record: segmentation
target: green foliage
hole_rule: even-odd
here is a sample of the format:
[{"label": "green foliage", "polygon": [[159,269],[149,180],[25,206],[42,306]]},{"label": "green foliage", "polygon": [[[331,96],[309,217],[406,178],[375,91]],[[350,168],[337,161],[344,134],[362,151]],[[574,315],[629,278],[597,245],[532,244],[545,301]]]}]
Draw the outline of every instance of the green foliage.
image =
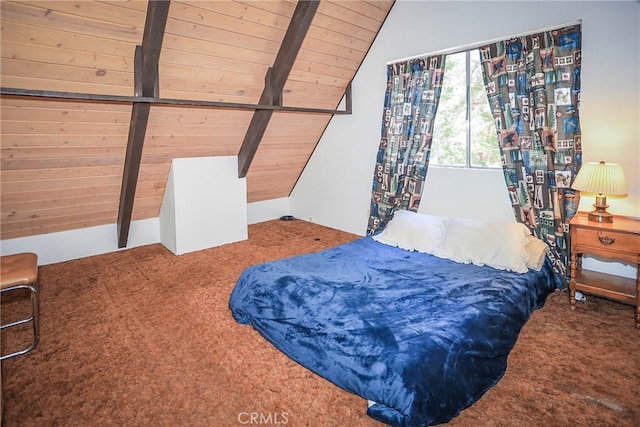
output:
[{"label": "green foliage", "polygon": [[[497,167],[501,166],[499,147],[494,121],[489,108],[477,51],[472,51],[448,55],[446,59],[443,88],[434,125],[434,132],[431,153],[430,164],[448,166]],[[469,120],[467,120],[467,55],[470,63],[469,101],[471,107]],[[468,148],[470,152],[470,164],[467,164],[467,152]]]}]

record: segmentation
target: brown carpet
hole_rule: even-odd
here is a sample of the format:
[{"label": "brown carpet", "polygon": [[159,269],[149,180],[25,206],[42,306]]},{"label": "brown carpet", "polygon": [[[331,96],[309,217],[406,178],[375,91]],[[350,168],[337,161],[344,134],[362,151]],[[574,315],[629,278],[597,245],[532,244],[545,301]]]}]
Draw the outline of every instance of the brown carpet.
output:
[{"label": "brown carpet", "polygon": [[[227,426],[258,425],[323,426],[383,426],[365,415],[366,401],[340,389],[285,357],[250,327],[235,323],[227,306],[228,297],[242,269],[252,264],[329,247],[354,239],[353,235],[301,221],[282,222],[278,220],[249,226],[249,240],[176,257],[159,244],[40,267],[42,339],[34,352],[2,362],[4,426]],[[633,326],[633,307],[590,297],[587,303],[579,303],[576,312],[570,312],[567,294],[559,291],[550,296],[544,309],[538,310],[524,328],[509,360],[508,370],[503,379],[478,402],[449,424],[455,426],[562,426],[585,425],[640,426],[640,331]],[[21,338],[16,331],[3,333],[2,345],[5,352],[19,344]],[[3,319],[9,319],[22,301],[4,298]]]}]

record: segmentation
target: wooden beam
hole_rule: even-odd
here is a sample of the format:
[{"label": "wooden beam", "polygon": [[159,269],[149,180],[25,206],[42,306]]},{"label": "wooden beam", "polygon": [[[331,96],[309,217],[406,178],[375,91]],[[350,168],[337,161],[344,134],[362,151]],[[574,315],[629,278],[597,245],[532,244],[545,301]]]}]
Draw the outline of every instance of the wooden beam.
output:
[{"label": "wooden beam", "polygon": [[[133,208],[138,177],[151,104],[136,99],[132,109],[127,147],[123,173],[117,224],[118,242],[118,248],[126,247],[127,243]],[[150,0],[148,4],[142,46],[138,46],[135,51],[134,84],[136,97],[158,97],[158,66],[164,33],[170,5],[170,0]]]},{"label": "wooden beam", "polygon": [[255,104],[237,103],[218,101],[209,101],[153,97],[135,96],[110,95],[72,92],[51,91],[0,87],[0,95],[5,96],[10,96],[44,98],[85,101],[89,102],[126,103],[144,102],[150,104],[170,106],[180,106],[204,108],[236,109],[253,110],[268,110],[290,112],[296,112],[326,114],[351,114],[351,111],[326,109],[303,107],[288,107],[279,105],[263,104]]},{"label": "wooden beam", "polygon": [[145,135],[148,122],[150,108],[150,104],[137,102],[133,104],[129,132],[129,142],[127,146],[120,196],[117,227],[118,239],[118,248],[122,248],[127,246],[129,232],[137,183],[138,174],[140,168],[143,146],[139,139]]},{"label": "wooden beam", "polygon": [[143,52],[142,59],[142,96],[158,96],[158,76],[159,60],[170,4],[170,0],[149,0],[142,43],[142,48]]},{"label": "wooden beam", "polygon": [[[296,7],[273,65],[267,72],[268,83],[266,84],[258,104],[281,103],[281,94],[294,62],[301,47],[319,4],[319,0],[299,0]],[[256,110],[249,125],[238,154],[239,178],[245,178],[274,110]]]},{"label": "wooden beam", "polygon": [[352,81],[350,81],[347,86],[345,90],[345,111],[348,115],[352,113]]},{"label": "wooden beam", "polygon": [[282,106],[282,92],[278,92],[274,93],[273,88],[273,68],[269,67],[265,76],[265,86],[263,92],[264,100],[267,105],[278,106]]}]

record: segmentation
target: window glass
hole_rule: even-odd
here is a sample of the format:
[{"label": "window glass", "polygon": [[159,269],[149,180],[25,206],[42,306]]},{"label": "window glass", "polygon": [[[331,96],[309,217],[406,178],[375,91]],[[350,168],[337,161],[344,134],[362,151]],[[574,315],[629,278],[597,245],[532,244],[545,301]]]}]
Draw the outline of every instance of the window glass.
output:
[{"label": "window glass", "polygon": [[474,50],[447,55],[442,92],[434,125],[434,133],[430,161],[430,165],[469,167],[501,167],[500,156],[495,127],[485,92],[478,51]]}]

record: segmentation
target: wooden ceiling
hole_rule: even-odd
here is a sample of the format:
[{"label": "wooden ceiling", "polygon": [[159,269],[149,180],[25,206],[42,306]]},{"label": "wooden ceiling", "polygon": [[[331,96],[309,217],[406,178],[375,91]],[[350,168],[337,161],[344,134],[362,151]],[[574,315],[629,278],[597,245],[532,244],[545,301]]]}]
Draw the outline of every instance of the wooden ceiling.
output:
[{"label": "wooden ceiling", "polygon": [[[299,23],[289,26],[298,7],[297,1],[170,1],[165,26],[161,28],[156,75],[136,71],[136,48],[150,52],[148,39],[143,43],[145,30],[154,37],[146,16],[152,10],[146,1],[0,1],[1,25],[1,200],[0,236],[2,240],[120,222],[126,195],[122,178],[135,171],[135,191],[131,193],[130,220],[158,217],[172,158],[239,155],[239,175],[247,178],[248,203],[288,196],[377,34],[394,1],[320,1],[290,67],[280,65],[289,48],[287,32],[300,36]],[[137,119],[136,104],[149,106],[148,118],[143,127],[139,167],[124,166]],[[256,116],[263,112],[264,133],[249,129]],[[140,93],[138,86],[156,82],[155,93]],[[141,95],[154,102],[139,103]],[[249,150],[253,137],[255,154]],[[277,79],[283,79],[280,92]]]}]

